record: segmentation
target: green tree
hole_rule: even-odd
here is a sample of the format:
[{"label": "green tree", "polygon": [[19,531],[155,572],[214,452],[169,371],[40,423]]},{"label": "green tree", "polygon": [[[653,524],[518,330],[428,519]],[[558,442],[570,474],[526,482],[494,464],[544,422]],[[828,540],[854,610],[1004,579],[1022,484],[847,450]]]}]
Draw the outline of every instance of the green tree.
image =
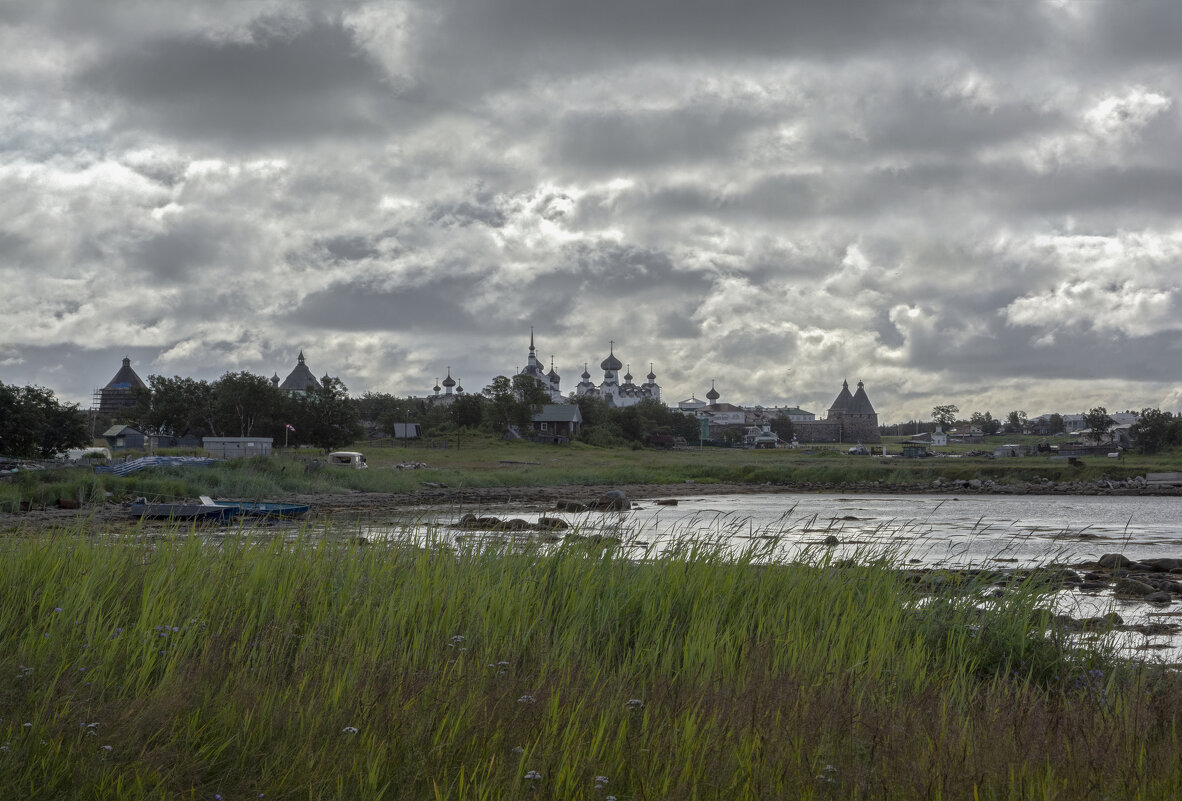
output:
[{"label": "green tree", "polygon": [[1052,413],[1048,419],[1048,433],[1053,434],[1063,433],[1065,430],[1065,424],[1062,416],[1058,413]]},{"label": "green tree", "polygon": [[983,413],[975,412],[971,415],[970,422],[981,429],[984,434],[989,435],[996,434],[1001,427],[1001,422],[993,418],[990,412],[987,411]]},{"label": "green tree", "polygon": [[933,407],[931,415],[933,419],[944,431],[948,431],[952,428],[956,421],[959,408],[955,405],[947,404],[949,405],[938,405]]},{"label": "green tree", "polygon": [[1166,448],[1182,444],[1182,418],[1155,408],[1146,408],[1141,411],[1138,420],[1130,427],[1130,435],[1141,453],[1150,454]]},{"label": "green tree", "polygon": [[1100,443],[1106,436],[1110,428],[1114,425],[1114,421],[1110,417],[1105,407],[1094,407],[1083,415],[1085,425],[1089,430],[1089,437],[1096,443]]},{"label": "green tree", "polygon": [[90,443],[85,414],[80,411],[76,404],[61,404],[51,390],[35,386],[18,387],[0,383],[0,454],[21,458],[49,458],[69,448],[86,446]]},{"label": "green tree", "polygon": [[264,377],[243,371],[238,373],[227,372],[212,385],[214,417],[217,429],[223,431],[225,435],[246,437],[255,435],[255,427],[273,432],[276,427],[276,418],[280,405],[280,395],[269,380]]},{"label": "green tree", "polygon": [[1005,433],[1021,434],[1025,432],[1027,421],[1027,415],[1025,411],[1021,410],[1013,410],[1008,414],[1005,425]]},{"label": "green tree", "polygon": [[317,385],[310,387],[304,395],[292,397],[291,417],[295,420],[294,426],[301,440],[326,450],[334,450],[345,446],[360,438],[362,431],[355,402],[349,397],[347,388],[338,378],[325,376]]},{"label": "green tree", "polygon": [[463,428],[474,428],[479,427],[484,417],[485,409],[485,401],[480,395],[466,394],[456,398],[451,404],[449,410],[451,420],[456,427]]},{"label": "green tree", "polygon": [[179,436],[208,434],[217,437],[214,389],[208,382],[177,376],[170,378],[152,374],[148,379],[149,389],[137,388],[136,393],[137,404],[134,411],[137,425],[143,432]]},{"label": "green tree", "polygon": [[785,415],[778,415],[770,420],[771,430],[782,440],[788,442],[792,441],[794,434],[794,428],[793,423],[790,418]]}]

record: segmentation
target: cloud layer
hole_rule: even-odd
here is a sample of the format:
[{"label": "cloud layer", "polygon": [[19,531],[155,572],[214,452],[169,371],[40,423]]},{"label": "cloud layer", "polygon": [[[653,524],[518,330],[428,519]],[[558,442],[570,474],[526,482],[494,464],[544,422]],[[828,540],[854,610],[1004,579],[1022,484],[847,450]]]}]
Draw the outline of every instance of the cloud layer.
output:
[{"label": "cloud layer", "polygon": [[1182,69],[1175,53],[1182,15],[1175,2],[911,0],[833,4],[769,2],[556,4],[542,0],[325,1],[291,0],[48,1],[0,8],[0,381],[44,384],[84,404],[130,354],[139,372],[215,377],[228,369],[285,375],[302,348],[315,372],[337,374],[353,389],[423,395],[449,365],[471,391],[523,365],[530,325],[570,388],[606,355],[609,339],[638,376],[652,363],[668,400],[703,395],[713,379],[727,401],[826,408],[844,379],[862,380],[886,420],[925,417],[936,402],[974,409],[1076,412],[1089,406],[1179,408],[1182,353],[1182,169],[1178,165]]}]

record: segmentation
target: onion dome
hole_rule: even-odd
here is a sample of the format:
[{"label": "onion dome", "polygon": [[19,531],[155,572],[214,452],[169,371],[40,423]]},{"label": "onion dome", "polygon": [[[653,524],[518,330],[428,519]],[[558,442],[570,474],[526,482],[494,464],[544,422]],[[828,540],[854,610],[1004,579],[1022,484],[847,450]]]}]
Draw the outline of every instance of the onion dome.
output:
[{"label": "onion dome", "polygon": [[646,377],[650,382],[654,381],[656,377],[653,371],[653,366],[650,362],[650,371]]},{"label": "onion dome", "polygon": [[279,385],[281,380],[276,371],[271,378],[270,381],[273,386],[277,388]]},{"label": "onion dome", "polygon": [[443,383],[443,387],[447,388],[456,387],[456,382],[450,375],[450,368],[449,366],[447,376],[442,383]]},{"label": "onion dome", "polygon": [[614,355],[614,343],[609,352],[609,357],[602,361],[600,366],[603,371],[617,371],[623,367],[623,364]]},{"label": "onion dome", "polygon": [[550,371],[546,376],[552,380],[561,378],[557,372],[556,372],[554,364],[553,358],[552,356]]},{"label": "onion dome", "polygon": [[581,378],[585,381],[589,380],[591,376],[588,370],[585,362],[585,368],[582,374],[581,373]]},{"label": "onion dome", "polygon": [[463,394],[464,390],[462,386],[460,386],[457,382],[456,390],[455,390],[457,394]]},{"label": "onion dome", "polygon": [[630,372],[630,368],[629,366],[629,371],[624,375],[625,382],[630,383],[632,382],[633,378],[632,374]]},{"label": "onion dome", "polygon": [[711,389],[706,393],[706,397],[712,404],[719,399],[720,395],[714,387],[714,383],[712,379],[712,385]]},{"label": "onion dome", "polygon": [[439,380],[437,379],[436,378],[436,383],[432,390],[436,393],[441,392],[441,388],[439,384]]}]

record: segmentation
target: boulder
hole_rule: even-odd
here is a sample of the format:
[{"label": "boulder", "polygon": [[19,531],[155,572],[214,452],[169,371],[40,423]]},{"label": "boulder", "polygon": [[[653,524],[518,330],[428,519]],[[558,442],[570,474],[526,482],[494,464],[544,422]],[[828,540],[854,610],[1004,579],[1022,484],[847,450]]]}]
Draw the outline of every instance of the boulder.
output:
[{"label": "boulder", "polygon": [[626,494],[619,490],[609,490],[601,495],[593,504],[592,508],[599,510],[627,510],[631,508],[631,504],[630,500]]},{"label": "boulder", "polygon": [[589,510],[589,505],[580,502],[567,499],[560,499],[556,504],[556,509],[560,511],[575,512],[585,512]]},{"label": "boulder", "polygon": [[1098,564],[1103,567],[1113,568],[1120,567],[1126,567],[1132,563],[1131,560],[1120,554],[1104,554],[1098,559]]},{"label": "boulder", "polygon": [[538,528],[552,530],[567,529],[570,527],[568,523],[562,519],[547,517],[539,517],[537,524]]},{"label": "boulder", "polygon": [[1126,578],[1117,581],[1113,591],[1119,595],[1143,597],[1157,592],[1156,588],[1149,584],[1133,579]]},{"label": "boulder", "polygon": [[1172,597],[1169,592],[1161,591],[1156,591],[1142,596],[1142,600],[1149,602],[1168,604],[1172,602]]},{"label": "boulder", "polygon": [[1173,570],[1182,568],[1182,559],[1176,558],[1151,558],[1139,560],[1141,564],[1145,565],[1154,570],[1162,572],[1169,572]]},{"label": "boulder", "polygon": [[656,501],[655,500],[656,505],[667,506],[678,506],[678,499],[661,499]]},{"label": "boulder", "polygon": [[823,541],[826,546],[835,546],[839,544],[839,540],[837,536],[833,535],[829,535]]}]

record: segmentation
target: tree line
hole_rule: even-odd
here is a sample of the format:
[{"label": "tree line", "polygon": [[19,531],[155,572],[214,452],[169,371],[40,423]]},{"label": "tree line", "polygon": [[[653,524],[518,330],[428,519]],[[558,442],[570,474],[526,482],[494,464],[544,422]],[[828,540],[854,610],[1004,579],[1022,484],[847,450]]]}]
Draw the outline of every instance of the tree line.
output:
[{"label": "tree line", "polygon": [[83,447],[90,444],[86,415],[77,405],[59,402],[52,391],[43,387],[6,385],[0,381],[0,455],[19,458],[48,458],[72,448]]}]

